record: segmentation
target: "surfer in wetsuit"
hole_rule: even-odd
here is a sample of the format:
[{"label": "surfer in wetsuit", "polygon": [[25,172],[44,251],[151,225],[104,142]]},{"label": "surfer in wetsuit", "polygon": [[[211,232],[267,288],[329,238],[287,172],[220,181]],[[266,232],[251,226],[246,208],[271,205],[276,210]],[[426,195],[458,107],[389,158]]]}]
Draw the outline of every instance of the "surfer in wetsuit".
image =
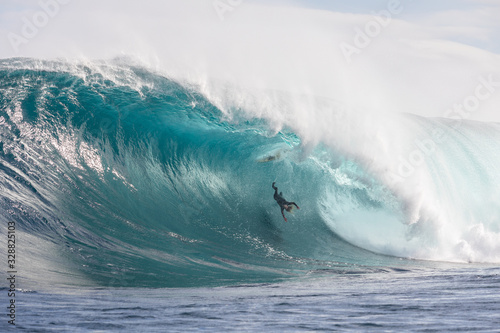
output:
[{"label": "surfer in wetsuit", "polygon": [[288,211],[286,212],[291,212],[292,208],[292,204],[293,205],[298,209],[300,209],[297,204],[293,202],[289,202],[284,199],[281,191],[278,195],[278,189],[275,185],[275,182],[272,183],[272,188],[275,190],[274,197],[281,209],[281,213],[286,223],[288,221],[287,220],[284,214],[284,210]]}]

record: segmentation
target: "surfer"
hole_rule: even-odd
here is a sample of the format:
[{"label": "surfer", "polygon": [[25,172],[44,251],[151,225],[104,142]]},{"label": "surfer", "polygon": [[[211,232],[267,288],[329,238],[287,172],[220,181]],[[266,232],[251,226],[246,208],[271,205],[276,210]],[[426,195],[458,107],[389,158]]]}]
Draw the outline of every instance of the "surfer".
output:
[{"label": "surfer", "polygon": [[291,206],[293,205],[298,209],[300,209],[297,204],[293,202],[289,202],[283,198],[283,195],[281,191],[278,195],[278,189],[275,185],[275,182],[272,183],[272,188],[275,190],[274,197],[281,209],[281,213],[286,223],[288,221],[287,220],[284,214],[284,210],[288,211],[286,212],[291,212],[293,207]]}]

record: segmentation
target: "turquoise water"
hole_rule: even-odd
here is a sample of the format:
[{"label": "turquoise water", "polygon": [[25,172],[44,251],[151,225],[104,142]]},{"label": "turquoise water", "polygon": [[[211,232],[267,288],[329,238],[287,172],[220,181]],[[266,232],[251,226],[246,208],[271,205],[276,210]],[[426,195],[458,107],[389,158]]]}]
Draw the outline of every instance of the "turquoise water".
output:
[{"label": "turquoise water", "polygon": [[[38,253],[36,249],[21,249],[36,257],[58,261],[63,272],[68,269],[90,284],[147,287],[180,287],[275,281],[301,275],[316,269],[327,269],[371,271],[379,266],[402,265],[397,259],[370,253],[345,242],[324,223],[318,205],[324,185],[338,186],[318,162],[300,157],[300,139],[292,133],[284,131],[274,136],[267,134],[264,122],[257,119],[238,122],[223,121],[221,112],[196,91],[138,68],[119,68],[122,77],[133,75],[134,82],[142,80],[142,87],[136,90],[128,82],[119,84],[109,81],[87,67],[79,67],[74,74],[59,70],[7,69],[2,70],[2,115],[4,122],[2,154],[4,197],[1,215],[5,221],[16,220],[18,231],[30,234],[51,245],[52,250]],[[285,224],[273,199],[272,181],[285,193],[285,197],[300,203],[301,209]],[[374,200],[368,190],[358,187],[348,194],[365,207],[380,207],[385,203]],[[345,162],[341,167],[357,173],[355,163]],[[25,66],[14,61],[5,61],[3,65]],[[278,159],[265,163],[260,160],[279,155]]]},{"label": "turquoise water", "polygon": [[[276,131],[267,119],[255,116],[238,106],[223,110],[198,88],[123,62],[68,63],[20,59],[0,60],[0,218],[2,235],[7,235],[7,222],[15,221],[18,274],[18,325],[31,331],[55,328],[62,330],[162,330],[166,324],[174,331],[190,329],[285,330],[431,330],[469,330],[492,331],[498,326],[498,234],[497,203],[490,195],[500,179],[496,174],[496,140],[500,134],[497,124],[457,123],[406,115],[400,123],[420,139],[439,128],[448,138],[428,155],[424,170],[433,184],[419,183],[415,197],[389,182],[364,160],[325,140],[311,148],[296,131],[286,126]],[[283,221],[270,184],[275,181],[286,198],[302,207]],[[428,206],[420,196],[434,199]],[[471,192],[470,200],[460,201]]]}]

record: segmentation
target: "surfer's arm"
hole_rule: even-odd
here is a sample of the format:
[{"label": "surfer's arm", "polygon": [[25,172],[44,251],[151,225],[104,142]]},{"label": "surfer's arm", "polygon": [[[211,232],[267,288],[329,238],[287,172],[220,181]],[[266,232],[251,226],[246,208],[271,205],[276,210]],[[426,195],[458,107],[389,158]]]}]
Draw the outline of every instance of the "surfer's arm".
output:
[{"label": "surfer's arm", "polygon": [[278,189],[275,185],[275,182],[273,182],[272,187],[275,191],[274,195],[274,199],[277,200],[278,194]]},{"label": "surfer's arm", "polygon": [[294,206],[298,209],[300,209],[298,205],[294,202],[291,202],[288,204],[292,205],[296,205]]}]

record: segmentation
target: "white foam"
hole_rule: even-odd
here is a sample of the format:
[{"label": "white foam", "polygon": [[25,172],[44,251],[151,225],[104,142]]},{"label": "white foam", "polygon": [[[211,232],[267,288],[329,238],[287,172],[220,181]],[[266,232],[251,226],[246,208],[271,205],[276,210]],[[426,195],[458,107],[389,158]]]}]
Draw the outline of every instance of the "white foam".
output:
[{"label": "white foam", "polygon": [[[486,141],[497,142],[498,129],[486,127],[492,136],[472,139],[473,131],[460,131],[446,142],[439,143],[440,152],[426,155],[410,174],[395,182],[390,178],[401,173],[401,159],[408,159],[416,148],[414,140],[430,138],[415,121],[398,115],[403,111],[429,117],[458,118],[447,111],[477,93],[481,79],[492,77],[494,82],[500,81],[500,57],[492,52],[460,43],[434,26],[428,27],[426,19],[409,21],[405,15],[395,17],[383,32],[348,63],[339,46],[344,42],[352,43],[355,29],[374,19],[371,15],[341,13],[292,7],[266,6],[246,3],[234,10],[226,20],[221,21],[211,3],[206,1],[156,1],[140,2],[114,1],[70,2],[32,41],[15,54],[9,44],[0,45],[0,56],[30,56],[38,58],[78,58],[84,63],[91,59],[107,59],[124,55],[132,57],[152,70],[194,85],[231,119],[242,117],[266,119],[275,133],[287,126],[299,135],[306,151],[321,143],[349,157],[390,189],[401,204],[403,227],[412,226],[406,236],[420,241],[421,248],[399,253],[428,258],[454,258],[458,260],[496,260],[498,248],[486,245],[489,239],[497,240],[499,200],[489,200],[500,186],[495,170],[498,147]],[[477,120],[488,122],[500,121],[500,89],[495,85],[488,98],[482,99],[475,110],[459,117],[464,121]],[[116,81],[116,72],[113,67],[100,66],[98,70],[102,76]],[[135,76],[131,76],[123,82],[134,87]],[[483,225],[484,232],[477,236],[476,225]],[[360,215],[355,214],[346,219],[361,221]],[[482,155],[471,157],[478,145]],[[4,32],[17,27],[1,25]],[[366,237],[358,230],[359,244]],[[491,201],[487,209],[481,207],[483,201]],[[388,252],[398,254],[393,243]],[[484,177],[476,178],[478,168]],[[90,60],[93,72],[97,70]],[[380,214],[376,220],[385,220]]]}]

